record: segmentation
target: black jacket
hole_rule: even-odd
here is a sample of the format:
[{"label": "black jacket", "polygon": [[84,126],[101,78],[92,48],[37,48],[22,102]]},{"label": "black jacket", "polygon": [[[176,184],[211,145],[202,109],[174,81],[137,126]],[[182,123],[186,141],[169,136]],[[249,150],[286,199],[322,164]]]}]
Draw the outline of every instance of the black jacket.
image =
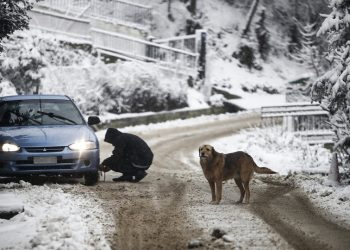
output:
[{"label": "black jacket", "polygon": [[112,153],[113,155],[105,160],[101,164],[109,166],[113,165],[113,161],[120,159],[127,160],[134,164],[138,165],[140,167],[148,167],[152,164],[153,158],[153,154],[151,150],[145,141],[139,137],[133,134],[123,133],[116,129],[112,128],[108,128],[105,137],[105,141],[112,144],[115,148]]}]

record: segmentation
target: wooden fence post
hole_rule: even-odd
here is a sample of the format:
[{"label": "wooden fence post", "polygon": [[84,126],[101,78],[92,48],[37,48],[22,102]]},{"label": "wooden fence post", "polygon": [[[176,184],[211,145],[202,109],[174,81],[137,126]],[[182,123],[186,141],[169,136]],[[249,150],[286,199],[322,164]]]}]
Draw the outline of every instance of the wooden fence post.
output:
[{"label": "wooden fence post", "polygon": [[197,37],[199,40],[199,45],[198,50],[197,52],[199,53],[198,66],[199,66],[198,73],[198,77],[200,81],[201,79],[203,83],[204,82],[206,73],[206,45],[207,35],[206,31],[202,30],[197,30],[196,33],[197,33]]},{"label": "wooden fence post", "polygon": [[327,183],[330,185],[335,185],[339,184],[340,180],[338,164],[338,160],[337,153],[333,151],[332,156],[330,170],[329,172],[328,179]]}]

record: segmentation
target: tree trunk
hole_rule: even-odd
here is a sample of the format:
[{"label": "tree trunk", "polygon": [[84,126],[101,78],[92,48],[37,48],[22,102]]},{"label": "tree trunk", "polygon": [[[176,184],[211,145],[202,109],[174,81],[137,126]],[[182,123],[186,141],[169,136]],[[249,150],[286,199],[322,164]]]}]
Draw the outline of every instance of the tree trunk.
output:
[{"label": "tree trunk", "polygon": [[247,35],[250,29],[250,26],[253,18],[256,12],[259,2],[259,0],[254,0],[254,1],[251,6],[248,16],[248,19],[244,29],[242,33],[242,37]]},{"label": "tree trunk", "polygon": [[295,0],[294,3],[295,3],[294,10],[295,14],[294,12],[294,17],[299,20],[299,14],[298,10],[299,0]]},{"label": "tree trunk", "polygon": [[190,0],[189,11],[190,11],[192,15],[196,15],[196,12],[197,0]]},{"label": "tree trunk", "polygon": [[168,19],[173,22],[174,21],[174,17],[172,16],[171,9],[171,4],[172,0],[168,0]]}]

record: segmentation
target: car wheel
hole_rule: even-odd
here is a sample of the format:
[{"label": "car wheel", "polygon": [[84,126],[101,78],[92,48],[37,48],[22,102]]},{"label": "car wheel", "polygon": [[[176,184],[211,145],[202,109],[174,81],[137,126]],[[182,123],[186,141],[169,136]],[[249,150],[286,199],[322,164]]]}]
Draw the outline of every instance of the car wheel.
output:
[{"label": "car wheel", "polygon": [[87,186],[92,186],[96,184],[99,180],[99,174],[97,171],[95,172],[86,173],[84,176],[84,184]]}]

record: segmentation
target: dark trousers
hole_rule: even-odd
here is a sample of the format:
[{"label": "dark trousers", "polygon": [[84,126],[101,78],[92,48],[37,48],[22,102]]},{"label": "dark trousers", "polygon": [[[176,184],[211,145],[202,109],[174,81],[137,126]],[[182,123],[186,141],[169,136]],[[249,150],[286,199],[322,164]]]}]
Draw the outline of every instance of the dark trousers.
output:
[{"label": "dark trousers", "polygon": [[113,170],[117,172],[119,172],[125,175],[135,175],[138,173],[145,170],[138,168],[134,167],[131,162],[127,159],[117,159],[119,160],[115,160],[109,167]]}]

